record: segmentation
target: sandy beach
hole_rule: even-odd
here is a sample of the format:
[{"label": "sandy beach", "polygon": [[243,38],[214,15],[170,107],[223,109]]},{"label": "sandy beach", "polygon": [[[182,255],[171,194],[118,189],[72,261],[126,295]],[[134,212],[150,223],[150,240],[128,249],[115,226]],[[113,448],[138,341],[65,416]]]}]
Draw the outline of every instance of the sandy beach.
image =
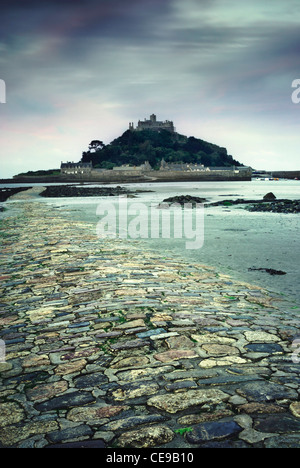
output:
[{"label": "sandy beach", "polygon": [[142,249],[139,242],[96,237],[94,224],[64,216],[63,211],[36,200],[40,187],[14,195],[14,200],[19,201],[13,215],[2,218],[0,227],[1,257],[0,343],[2,347],[2,361],[0,365],[0,446],[24,448],[62,447],[133,448],[271,448],[300,447],[299,361],[300,355],[299,309],[286,297],[221,273],[212,267]]}]

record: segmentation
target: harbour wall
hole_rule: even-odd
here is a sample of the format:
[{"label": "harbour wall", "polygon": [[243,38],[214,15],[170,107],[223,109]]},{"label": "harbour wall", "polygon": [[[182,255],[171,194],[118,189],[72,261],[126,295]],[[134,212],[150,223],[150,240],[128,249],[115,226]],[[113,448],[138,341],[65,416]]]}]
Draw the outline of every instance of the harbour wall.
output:
[{"label": "harbour wall", "polygon": [[218,181],[251,180],[251,170],[244,170],[237,172],[228,170],[204,171],[199,172],[179,171],[163,171],[145,171],[141,172],[137,171],[103,171],[101,172],[93,171],[89,174],[78,174],[73,176],[62,176],[61,181],[66,177],[72,181],[79,180],[87,182],[91,181],[92,182],[119,183],[140,182],[166,182],[199,181]]},{"label": "harbour wall", "polygon": [[243,169],[238,171],[226,170],[196,171],[152,171],[125,171],[109,170],[105,171],[93,170],[89,173],[77,174],[64,174],[52,176],[27,176],[15,177],[12,179],[6,179],[0,180],[0,183],[61,183],[92,182],[115,183],[154,182],[172,182],[195,181],[247,181],[251,180],[252,173],[251,169]]}]

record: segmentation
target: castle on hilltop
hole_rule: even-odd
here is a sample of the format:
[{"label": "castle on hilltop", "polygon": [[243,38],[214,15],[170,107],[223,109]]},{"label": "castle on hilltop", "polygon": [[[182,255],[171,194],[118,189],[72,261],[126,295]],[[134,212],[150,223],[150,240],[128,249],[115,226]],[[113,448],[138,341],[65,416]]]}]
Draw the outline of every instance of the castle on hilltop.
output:
[{"label": "castle on hilltop", "polygon": [[[193,149],[193,142],[196,142],[194,154],[202,148],[201,153],[210,156],[211,152],[216,151],[216,158],[207,158],[208,162],[218,160],[223,156],[227,156],[226,148],[221,148],[193,137],[189,138],[177,133],[172,120],[158,121],[155,114],[151,114],[149,119],[139,120],[136,129],[133,122],[129,122],[129,129],[119,138],[106,147],[100,140],[93,140],[89,146],[90,151],[83,153],[82,162],[61,162],[61,174],[62,180],[79,180],[83,182],[127,183],[144,182],[167,182],[231,180],[251,180],[252,168],[236,166],[208,167],[201,163],[201,156],[199,163],[186,163],[184,156],[182,161],[172,161],[173,154],[180,155],[179,150],[176,154],[174,148]],[[158,133],[164,130],[170,133],[168,139],[166,134],[156,135],[144,134],[136,135],[130,132],[137,132],[149,129]],[[132,157],[133,163],[129,164],[127,162],[130,155],[130,141],[132,141],[133,152]],[[144,163],[139,165],[133,165],[137,162],[141,162],[144,154],[145,158]],[[93,151],[99,151],[99,157],[94,158]],[[179,145],[168,146],[169,140]],[[166,156],[167,161],[159,156],[163,152]],[[155,141],[158,141],[162,148],[157,148]],[[229,161],[236,162],[228,157],[225,162]],[[169,156],[167,149],[172,146]],[[158,159],[162,160],[158,169]],[[143,145],[143,140],[150,145]],[[148,152],[148,146],[152,150]],[[145,159],[149,156],[149,162]],[[186,143],[190,143],[189,148]],[[122,164],[123,160],[127,164]]]},{"label": "castle on hilltop", "polygon": [[129,123],[129,130],[141,131],[142,130],[151,130],[155,131],[166,130],[170,132],[175,133],[176,131],[172,121],[167,120],[165,121],[158,121],[156,120],[156,116],[157,115],[154,114],[150,115],[150,120],[144,119],[144,121],[138,121],[138,124],[136,128],[134,128],[134,123],[132,122]]}]

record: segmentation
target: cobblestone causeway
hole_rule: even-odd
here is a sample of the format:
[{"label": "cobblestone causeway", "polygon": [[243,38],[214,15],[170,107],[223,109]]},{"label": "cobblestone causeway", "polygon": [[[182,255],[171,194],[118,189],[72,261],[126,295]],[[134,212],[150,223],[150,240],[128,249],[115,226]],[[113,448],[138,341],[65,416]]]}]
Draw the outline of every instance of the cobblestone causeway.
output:
[{"label": "cobblestone causeway", "polygon": [[236,281],[210,267],[162,257],[150,251],[143,251],[140,242],[96,238],[95,226],[73,220],[47,204],[26,199],[26,191],[18,195],[20,214],[1,220],[1,263],[0,338],[5,345],[5,360],[0,365],[0,446],[26,448],[63,447],[135,448],[260,447],[300,447],[299,361],[295,344],[300,337],[299,324],[299,307],[285,298],[252,285]]}]

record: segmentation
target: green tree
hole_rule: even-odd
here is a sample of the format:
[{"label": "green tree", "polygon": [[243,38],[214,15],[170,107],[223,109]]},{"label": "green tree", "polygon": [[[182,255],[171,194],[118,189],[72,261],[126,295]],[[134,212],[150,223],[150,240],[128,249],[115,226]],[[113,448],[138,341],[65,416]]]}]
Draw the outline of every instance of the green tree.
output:
[{"label": "green tree", "polygon": [[92,140],[89,146],[89,151],[82,152],[82,162],[92,162],[93,166],[108,167],[106,163],[117,165],[127,164],[134,165],[140,165],[147,159],[153,168],[160,167],[161,160],[164,158],[166,162],[200,163],[206,166],[217,166],[240,165],[240,163],[227,154],[227,149],[194,137],[189,137],[179,134],[174,134],[165,130],[159,131],[146,130],[138,131],[127,130],[119,137],[113,140],[110,144],[106,145],[100,140]]},{"label": "green tree", "polygon": [[99,140],[92,140],[88,147],[89,147],[90,152],[91,150],[98,151],[100,149],[101,149],[105,146],[103,142]]}]

